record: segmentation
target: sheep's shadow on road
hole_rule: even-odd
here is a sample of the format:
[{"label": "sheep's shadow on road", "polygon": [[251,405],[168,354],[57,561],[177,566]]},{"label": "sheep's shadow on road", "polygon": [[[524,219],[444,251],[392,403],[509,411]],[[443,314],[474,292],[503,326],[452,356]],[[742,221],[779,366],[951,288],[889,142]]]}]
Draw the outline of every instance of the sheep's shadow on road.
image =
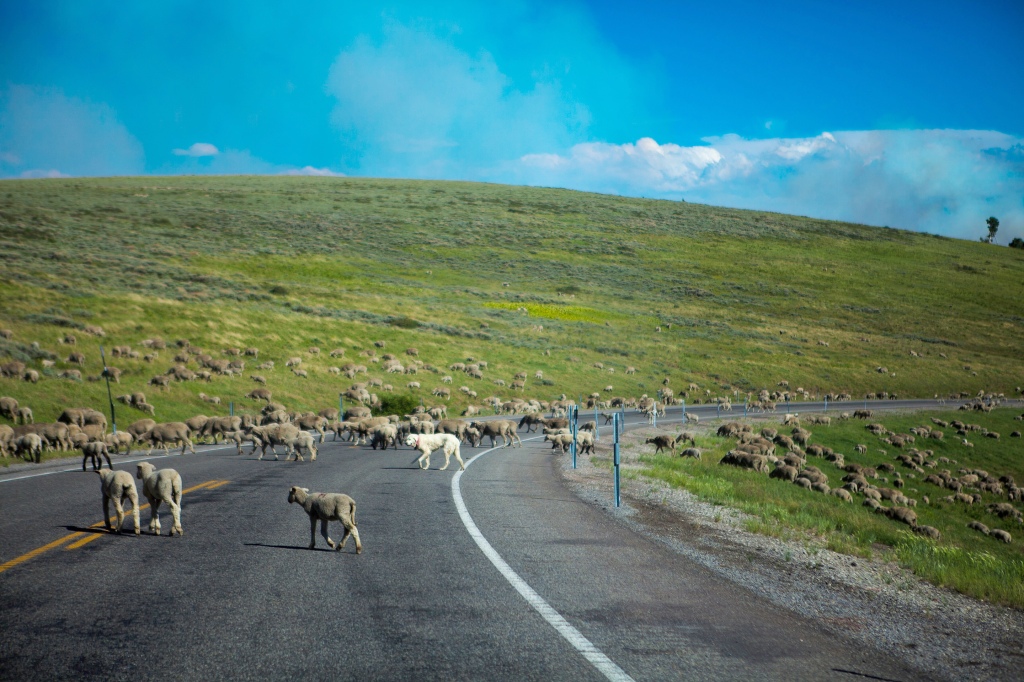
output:
[{"label": "sheep's shadow on road", "polygon": [[[107,530],[104,526],[94,527],[83,527],[72,525],[67,525],[62,527],[71,532],[98,534],[108,534],[117,535],[113,531]],[[129,523],[125,524],[125,531],[121,534],[134,534],[134,530],[131,526],[129,517]]]},{"label": "sheep's shadow on road", "polygon": [[296,546],[278,545],[259,543],[244,543],[244,546],[249,547],[258,547],[280,549],[303,551],[331,552],[335,552],[335,550],[325,547],[320,547],[318,546],[311,550],[306,546]]}]

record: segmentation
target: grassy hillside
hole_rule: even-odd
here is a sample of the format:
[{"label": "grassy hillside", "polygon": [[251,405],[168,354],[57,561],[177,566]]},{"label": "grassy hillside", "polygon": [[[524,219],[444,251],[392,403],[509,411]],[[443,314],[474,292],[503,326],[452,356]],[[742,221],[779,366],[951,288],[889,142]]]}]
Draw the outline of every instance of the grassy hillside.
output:
[{"label": "grassy hillside", "polygon": [[[870,556],[879,549],[929,581],[984,599],[1024,609],[1024,548],[1021,524],[1012,518],[999,518],[988,509],[989,505],[1008,502],[1006,494],[984,491],[976,486],[965,486],[965,492],[981,494],[981,500],[973,504],[947,499],[954,492],[925,479],[944,470],[958,477],[965,470],[982,470],[996,478],[1007,476],[1018,482],[1024,479],[1020,440],[1008,438],[1012,432],[1021,430],[1020,407],[984,413],[956,411],[876,415],[875,420],[894,432],[906,433],[915,426],[933,427],[932,417],[978,425],[1003,436],[998,441],[973,431],[968,438],[973,447],[966,447],[952,434],[943,440],[919,439],[916,445],[931,452],[924,473],[916,472],[895,458],[903,453],[866,430],[863,420],[836,421],[830,426],[812,426],[813,442],[845,454],[845,463],[870,467],[891,464],[904,482],[903,493],[917,502],[918,523],[935,527],[942,533],[938,543],[911,533],[908,527],[879,515],[862,504],[864,498],[855,494],[853,504],[748,470],[718,465],[722,455],[737,444],[734,439],[708,435],[697,440],[705,456],[700,460],[652,453],[654,448],[639,441],[625,446],[627,460],[638,459],[642,467],[631,475],[643,475],[686,490],[711,503],[738,509],[752,516],[746,527],[753,532],[810,542],[809,547],[823,546],[847,554]],[[831,488],[842,487],[845,472],[823,458],[810,456],[807,461],[825,473]],[[966,526],[974,520],[1012,534],[1013,544],[1006,544]],[[879,469],[880,476],[871,483],[891,488],[896,475]],[[610,466],[608,456],[594,458],[601,466]],[[854,449],[857,443],[868,446],[863,454]],[[773,419],[771,425],[789,433]],[[767,424],[759,422],[756,431]]]},{"label": "grassy hillside", "polygon": [[[467,404],[457,387],[508,397],[513,391],[494,384],[527,370],[527,396],[542,398],[613,388],[612,396],[653,392],[667,374],[677,389],[692,381],[716,395],[773,387],[782,379],[813,391],[890,392],[904,397],[984,389],[1009,392],[1024,383],[1024,252],[902,231],[757,212],[546,189],[463,183],[334,178],[179,177],[0,181],[0,327],[13,330],[13,340],[0,343],[0,356],[17,356],[39,370],[44,356],[58,359],[36,385],[0,378],[0,392],[33,406],[37,420],[52,419],[63,405],[106,405],[104,385],[54,378],[70,349],[56,340],[70,330],[88,359],[83,375],[99,374],[98,339],[75,330],[91,324],[104,327],[104,345],[137,345],[145,337],[185,338],[218,358],[224,346],[255,346],[278,366],[265,374],[276,399],[295,409],[331,406],[350,381],[327,373],[328,351],[339,346],[402,394],[407,381],[419,380],[428,405],[439,375],[387,375],[357,354],[382,339],[396,355],[413,345],[425,362],[444,368],[469,356],[490,362],[482,381],[454,372],[452,406]],[[175,385],[166,393],[147,391],[160,419],[221,413],[253,387],[251,361],[242,377]],[[170,349],[154,362],[112,360],[125,373],[118,391],[136,390],[173,364]],[[282,366],[285,358],[304,354],[309,379],[296,378]],[[195,397],[201,391],[223,398],[216,409]],[[314,344],[325,352],[317,359],[303,352]]]}]

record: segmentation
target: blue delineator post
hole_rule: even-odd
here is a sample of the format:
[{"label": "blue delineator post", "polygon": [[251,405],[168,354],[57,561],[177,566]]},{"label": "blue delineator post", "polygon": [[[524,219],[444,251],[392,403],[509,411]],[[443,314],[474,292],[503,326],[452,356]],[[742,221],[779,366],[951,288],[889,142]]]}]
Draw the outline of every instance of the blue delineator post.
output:
[{"label": "blue delineator post", "polygon": [[233,417],[234,415],[234,404],[232,400],[230,403],[229,401],[229,415]]},{"label": "blue delineator post", "polygon": [[828,395],[826,395],[824,399],[824,412],[827,412],[828,408]]},{"label": "blue delineator post", "polygon": [[578,430],[578,406],[570,406],[571,431],[572,441],[570,445],[570,449],[572,454],[572,463],[573,469],[577,469],[577,445],[576,441]]},{"label": "blue delineator post", "polygon": [[343,394],[339,393],[339,420],[345,419],[344,418]]},{"label": "blue delineator post", "polygon": [[616,508],[620,506],[620,435],[623,425],[622,414],[620,413],[615,415],[613,422],[613,436],[614,440],[613,453],[614,500]]},{"label": "blue delineator post", "polygon": [[748,403],[746,399],[745,398],[744,409],[744,417],[746,418],[748,414]]},{"label": "blue delineator post", "polygon": [[599,440],[600,423],[597,404],[595,403],[594,413],[595,419],[594,421],[595,423],[594,437],[595,441]]},{"label": "blue delineator post", "polygon": [[682,414],[684,418],[684,422],[685,420],[686,410],[686,406],[685,399],[683,399],[682,402]]},{"label": "blue delineator post", "polygon": [[100,346],[101,359],[103,366],[103,376],[105,377],[111,416],[112,431],[115,435],[117,432],[115,412],[110,385],[108,369],[105,362],[105,355],[103,346]]}]

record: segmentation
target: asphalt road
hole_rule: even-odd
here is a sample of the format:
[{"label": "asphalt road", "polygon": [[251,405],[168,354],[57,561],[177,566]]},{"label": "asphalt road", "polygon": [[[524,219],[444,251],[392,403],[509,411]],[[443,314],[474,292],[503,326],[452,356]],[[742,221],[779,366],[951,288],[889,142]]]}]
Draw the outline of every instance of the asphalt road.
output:
[{"label": "asphalt road", "polygon": [[[185,487],[182,539],[148,535],[149,509],[142,511],[143,536],[112,535],[92,526],[103,519],[96,474],[74,471],[0,476],[0,678],[15,680],[68,678],[169,679],[235,679],[596,680],[609,679],[522,597],[471,537],[453,501],[454,459],[450,470],[418,470],[410,448],[381,452],[328,440],[314,464],[266,460],[234,455],[234,447],[151,460],[180,471]],[[489,450],[464,447],[464,457],[485,452],[460,476],[459,489],[469,516],[510,569],[559,616],[626,675],[637,680],[696,679],[858,679],[853,673],[897,680],[918,679],[898,661],[855,647],[629,530],[597,508],[581,501],[560,484],[548,447],[529,440],[523,448]],[[364,554],[357,556],[351,541],[342,553],[307,549],[309,525],[302,508],[286,503],[291,485],[348,493],[355,498]],[[169,511],[161,510],[165,534],[170,528]],[[134,472],[134,462],[115,466]]]}]

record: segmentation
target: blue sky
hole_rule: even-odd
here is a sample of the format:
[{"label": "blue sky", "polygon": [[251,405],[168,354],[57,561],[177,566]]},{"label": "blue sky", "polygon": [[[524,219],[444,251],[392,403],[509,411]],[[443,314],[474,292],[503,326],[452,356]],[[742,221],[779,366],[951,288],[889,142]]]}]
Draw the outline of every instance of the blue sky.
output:
[{"label": "blue sky", "polygon": [[770,210],[900,227],[971,238],[985,234],[984,218],[995,214],[1001,221],[999,243],[1024,233],[1024,4],[1017,2],[617,2],[504,2],[496,9],[472,2],[391,3],[347,2],[171,2],[149,3],[71,2],[26,3],[1,0],[0,5],[0,177],[199,173],[334,174],[479,180],[564,187]]}]

